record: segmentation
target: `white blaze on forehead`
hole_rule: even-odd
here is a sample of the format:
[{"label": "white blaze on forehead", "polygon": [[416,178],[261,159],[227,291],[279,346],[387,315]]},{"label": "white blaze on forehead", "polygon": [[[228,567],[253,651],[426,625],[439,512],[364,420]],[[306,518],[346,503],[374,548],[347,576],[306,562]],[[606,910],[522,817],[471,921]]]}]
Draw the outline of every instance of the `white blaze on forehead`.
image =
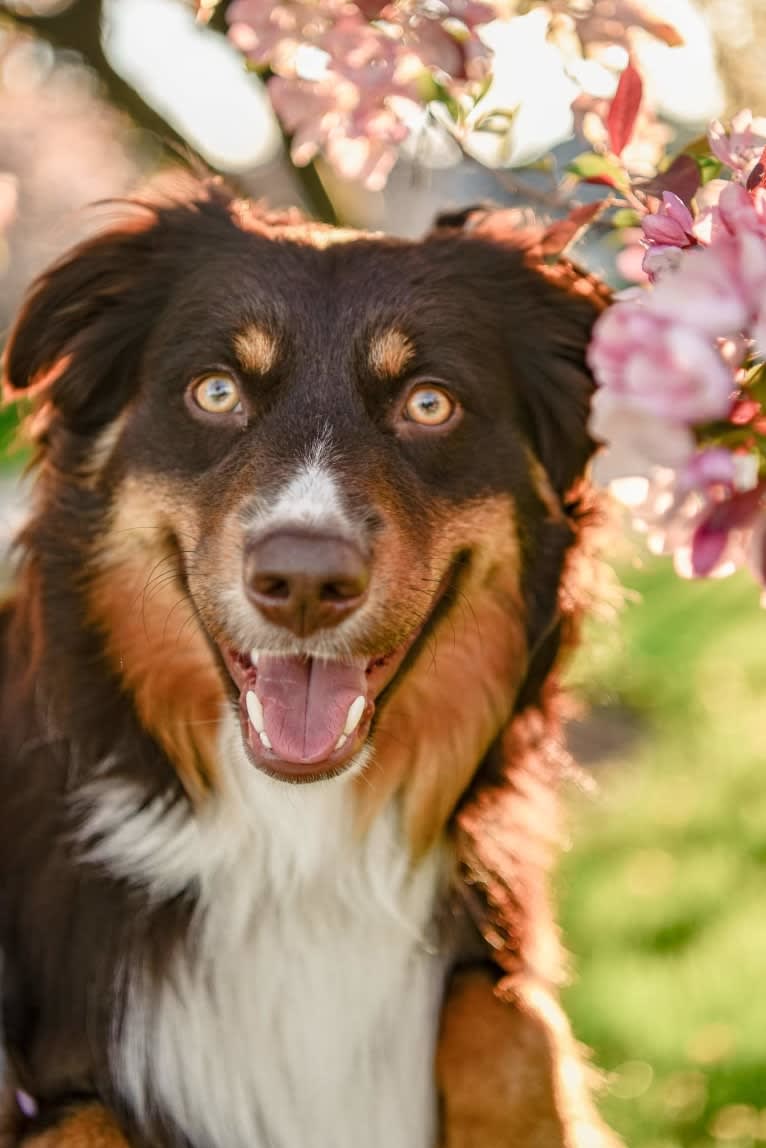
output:
[{"label": "white blaze on forehead", "polygon": [[325,433],[319,439],[295,474],[278,494],[270,506],[262,507],[257,523],[258,528],[287,525],[348,527],[348,518],[339,484],[331,466],[331,452],[329,436]]}]

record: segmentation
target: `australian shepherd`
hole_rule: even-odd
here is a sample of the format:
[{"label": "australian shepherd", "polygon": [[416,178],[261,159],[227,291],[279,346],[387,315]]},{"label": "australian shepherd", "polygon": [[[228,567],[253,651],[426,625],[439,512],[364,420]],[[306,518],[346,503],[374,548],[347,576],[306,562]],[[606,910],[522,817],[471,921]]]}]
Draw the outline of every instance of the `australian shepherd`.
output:
[{"label": "australian shepherd", "polygon": [[551,705],[555,667],[577,621],[576,565],[583,549],[590,380],[584,352],[604,295],[597,284],[499,211],[444,216],[421,242],[326,228],[262,210],[205,183],[181,201],[132,203],[124,218],[71,251],[33,285],[5,347],[5,384],[32,406],[37,478],[20,547],[16,590],[2,612],[0,820],[0,932],[6,1097],[3,1144],[45,1148],[598,1148],[615,1143],[594,1112],[585,1068],[556,999],[562,959],[545,889],[561,755]]}]

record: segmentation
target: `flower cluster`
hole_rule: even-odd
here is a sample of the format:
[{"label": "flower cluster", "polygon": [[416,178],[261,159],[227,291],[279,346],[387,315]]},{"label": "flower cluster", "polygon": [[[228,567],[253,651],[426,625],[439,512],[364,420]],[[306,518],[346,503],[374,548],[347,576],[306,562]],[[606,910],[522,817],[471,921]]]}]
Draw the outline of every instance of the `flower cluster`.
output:
[{"label": "flower cluster", "polygon": [[643,201],[649,208],[641,220],[648,287],[628,290],[598,321],[587,357],[599,385],[592,406],[591,432],[604,445],[596,463],[596,474],[628,502],[655,550],[673,553],[679,573],[696,576],[721,575],[747,563],[766,585],[766,176],[766,123],[745,111],[735,117],[728,132],[716,121],[711,127],[701,170],[713,160],[721,177],[686,190],[686,200],[667,188]]},{"label": "flower cluster", "polygon": [[276,5],[260,0],[234,0],[227,10],[230,38],[256,68],[269,70],[268,91],[275,110],[291,140],[291,157],[298,166],[310,162],[320,151],[343,177],[360,180],[373,190],[382,188],[396,160],[398,148],[418,121],[423,105],[434,99],[451,104],[472,93],[478,98],[489,68],[490,51],[478,36],[477,27],[496,18],[493,5],[477,0],[400,0],[383,4],[370,0],[284,0]]},{"label": "flower cluster", "polygon": [[[676,29],[652,13],[643,0],[382,0],[232,0],[225,11],[231,41],[265,77],[271,102],[290,142],[292,162],[302,167],[320,154],[343,177],[359,180],[374,190],[383,188],[405,140],[415,140],[418,156],[459,157],[461,151],[490,166],[508,166],[514,153],[516,117],[524,100],[509,75],[493,67],[495,49],[506,62],[529,41],[556,92],[570,94],[576,122],[600,131],[598,110],[605,102],[603,91],[614,87],[617,67],[608,49],[618,47],[618,59],[626,58],[636,35],[676,46],[682,42]],[[632,158],[645,166],[660,155],[671,133],[657,121],[645,101],[632,141]],[[220,0],[193,0],[201,19],[208,20]],[[603,92],[598,99],[588,91],[591,81]],[[559,68],[551,61],[558,52]]]}]

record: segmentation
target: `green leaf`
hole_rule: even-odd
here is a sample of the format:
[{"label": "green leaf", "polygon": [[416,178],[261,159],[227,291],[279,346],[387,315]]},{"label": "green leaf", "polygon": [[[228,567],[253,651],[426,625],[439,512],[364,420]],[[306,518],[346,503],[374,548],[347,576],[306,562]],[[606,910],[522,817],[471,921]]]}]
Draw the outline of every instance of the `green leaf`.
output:
[{"label": "green leaf", "polygon": [[436,102],[442,104],[447,110],[453,121],[457,124],[461,122],[463,113],[459,103],[451,93],[448,88],[431,74],[427,72],[428,80],[427,82],[424,75],[423,82],[424,86],[428,82],[428,91],[423,97],[425,102]]},{"label": "green leaf", "polygon": [[493,111],[479,118],[474,125],[474,130],[482,132],[487,132],[499,135],[506,135],[511,129],[513,124],[514,112],[510,112],[506,110],[493,110]]},{"label": "green leaf", "polygon": [[548,154],[521,166],[518,171],[540,172],[549,173],[556,171],[556,160],[552,155]]},{"label": "green leaf", "polygon": [[748,370],[745,378],[744,385],[750,397],[766,406],[766,363],[761,363],[755,365]]},{"label": "green leaf", "polygon": [[699,168],[701,182],[703,186],[712,180],[719,177],[724,165],[716,158],[712,156],[693,156]]},{"label": "green leaf", "polygon": [[639,226],[641,221],[640,213],[631,208],[620,208],[614,212],[611,219],[612,225],[619,229]]},{"label": "green leaf", "polygon": [[481,83],[474,97],[474,107],[482,100],[489,90],[492,84],[494,78],[492,73],[490,72]]},{"label": "green leaf", "polygon": [[567,171],[574,175],[581,181],[591,183],[606,184],[622,191],[627,191],[629,187],[629,180],[627,174],[621,166],[612,158],[591,152],[585,152],[574,158],[567,167]]},{"label": "green leaf", "polygon": [[702,135],[687,143],[682,152],[695,158],[702,157],[710,157],[710,144],[707,135]]}]

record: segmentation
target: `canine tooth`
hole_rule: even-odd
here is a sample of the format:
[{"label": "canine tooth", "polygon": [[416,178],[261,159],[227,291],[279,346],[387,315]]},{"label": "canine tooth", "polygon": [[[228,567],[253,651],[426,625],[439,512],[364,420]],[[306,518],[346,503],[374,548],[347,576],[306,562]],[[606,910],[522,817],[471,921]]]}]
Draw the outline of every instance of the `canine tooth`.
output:
[{"label": "canine tooth", "polygon": [[362,716],[366,703],[366,699],[363,695],[359,695],[354,700],[349,707],[343,732],[345,736],[349,736],[356,728]]},{"label": "canine tooth", "polygon": [[267,749],[272,749],[272,744],[268,736],[264,730],[259,733],[260,740],[263,746]]},{"label": "canine tooth", "polygon": [[334,751],[340,749],[345,743],[348,739],[345,734],[341,734],[338,739],[334,747]]},{"label": "canine tooth", "polygon": [[259,656],[259,652],[257,649],[253,649],[250,654],[251,663],[254,667],[258,665]]},{"label": "canine tooth", "polygon": [[262,706],[257,696],[254,691],[248,691],[246,695],[246,707],[250,721],[256,731],[262,735],[265,726]]}]

